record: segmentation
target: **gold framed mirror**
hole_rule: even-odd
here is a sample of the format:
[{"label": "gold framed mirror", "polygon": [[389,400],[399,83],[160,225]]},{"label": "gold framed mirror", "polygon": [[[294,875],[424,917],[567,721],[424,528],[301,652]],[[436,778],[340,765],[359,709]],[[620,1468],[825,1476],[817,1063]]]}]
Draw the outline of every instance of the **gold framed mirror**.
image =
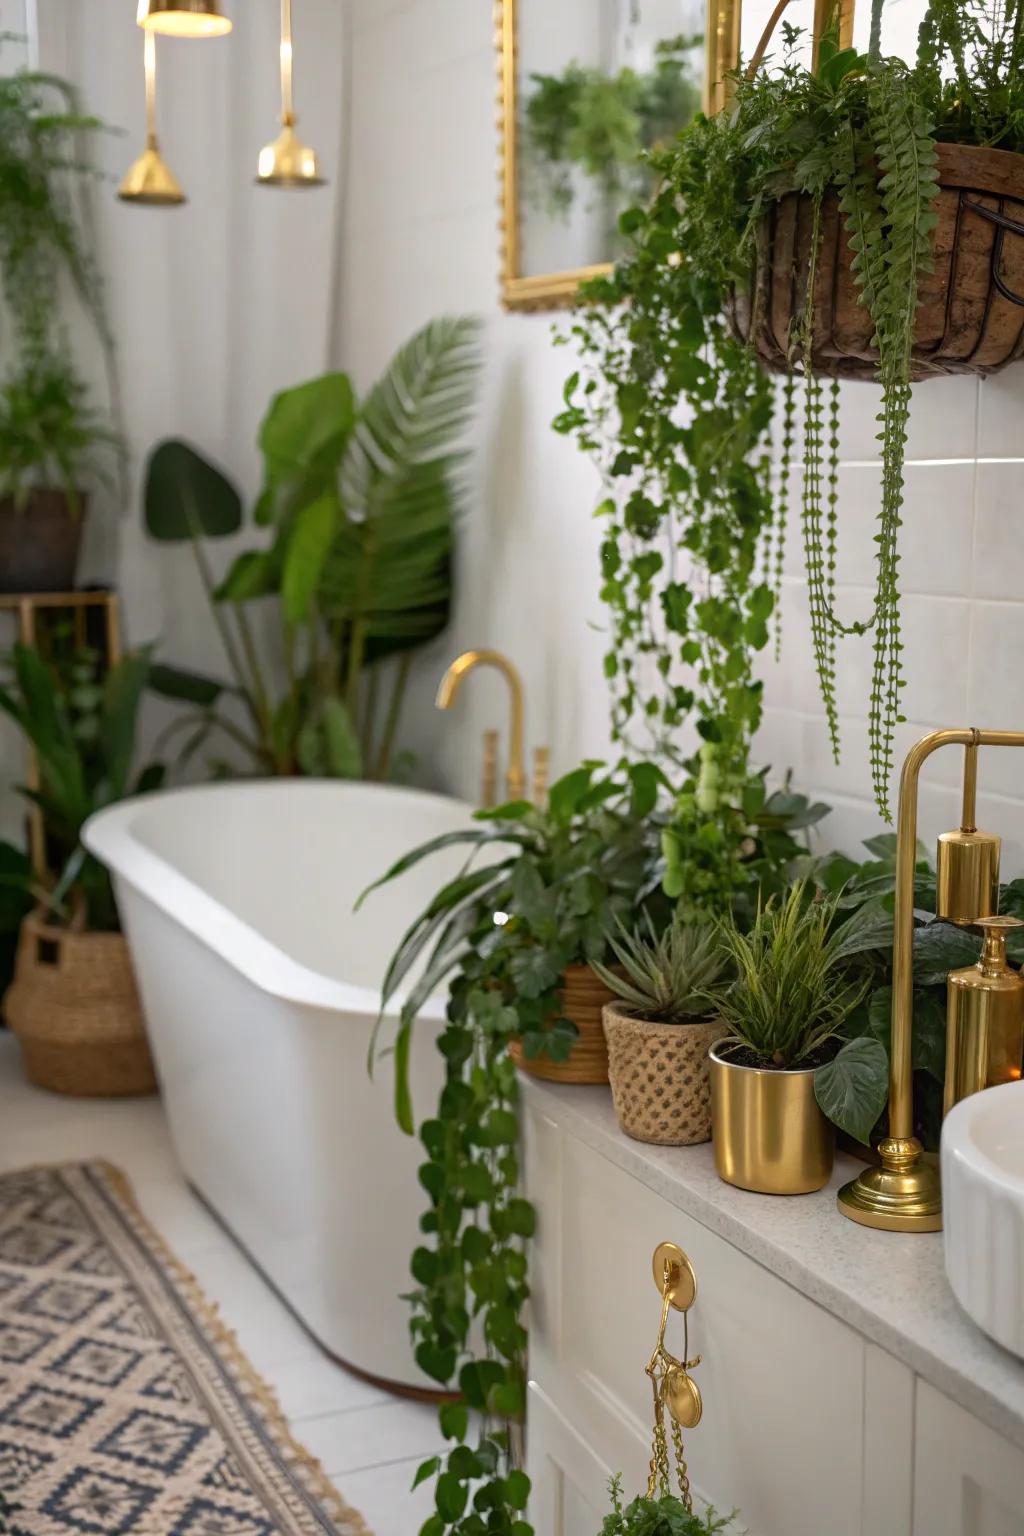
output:
[{"label": "gold framed mirror", "polygon": [[638,169],[638,150],[668,140],[700,109],[717,111],[724,101],[726,75],[739,63],[741,0],[556,0],[495,0],[501,176],[502,302],[509,311],[555,309],[571,303],[581,282],[610,270],[617,251],[619,213],[646,194],[646,173]]},{"label": "gold framed mirror", "polygon": [[627,207],[645,197],[650,179],[639,163],[639,150],[669,141],[699,109],[712,114],[727,105],[730,73],[773,43],[783,11],[789,24],[802,30],[807,55],[838,6],[842,43],[853,42],[854,0],[495,0],[501,195],[501,299],[506,310],[525,312],[561,308],[572,302],[582,281],[609,272],[619,249],[618,216]]}]

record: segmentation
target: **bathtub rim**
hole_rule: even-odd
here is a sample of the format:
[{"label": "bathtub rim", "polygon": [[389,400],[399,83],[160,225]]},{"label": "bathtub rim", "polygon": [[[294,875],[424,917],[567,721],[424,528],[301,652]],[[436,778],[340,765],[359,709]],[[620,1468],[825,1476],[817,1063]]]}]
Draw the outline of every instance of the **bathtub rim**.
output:
[{"label": "bathtub rim", "polygon": [[[398,1021],[405,995],[399,990],[381,1013],[379,993],[374,989],[336,981],[302,964],[208,893],[164,857],[143,845],[133,831],[133,824],[147,809],[173,798],[226,795],[244,788],[249,794],[281,789],[280,778],[180,786],[128,798],[93,814],[82,827],[83,845],[116,877],[230,965],[263,993],[290,1003],[372,1019]],[[371,799],[383,794],[464,807],[468,826],[475,808],[455,798],[409,787],[317,778],[288,780],[290,788],[301,793],[308,788],[341,787],[362,798]],[[446,1015],[445,994],[436,994],[419,1007],[418,1018],[439,1023]]]}]

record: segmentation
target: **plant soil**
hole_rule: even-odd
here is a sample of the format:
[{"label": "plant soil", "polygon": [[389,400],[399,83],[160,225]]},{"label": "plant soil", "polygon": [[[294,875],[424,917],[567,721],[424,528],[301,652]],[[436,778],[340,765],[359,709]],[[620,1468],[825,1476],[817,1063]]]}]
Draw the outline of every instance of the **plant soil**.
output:
[{"label": "plant soil", "polygon": [[745,1045],[730,1047],[719,1051],[720,1058],[729,1065],[733,1065],[760,1070],[814,1070],[834,1059],[843,1042],[837,1039],[826,1042],[807,1057],[796,1063],[792,1063],[785,1067],[781,1067],[771,1059],[761,1056]]}]

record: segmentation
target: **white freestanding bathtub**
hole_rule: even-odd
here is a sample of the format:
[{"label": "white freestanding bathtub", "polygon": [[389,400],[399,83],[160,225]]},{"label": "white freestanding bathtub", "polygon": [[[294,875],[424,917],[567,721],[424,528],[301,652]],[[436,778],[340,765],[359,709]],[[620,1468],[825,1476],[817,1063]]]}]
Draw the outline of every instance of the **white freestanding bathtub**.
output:
[{"label": "white freestanding bathtub", "polygon": [[[86,846],[113,871],[120,913],[130,945],[172,1136],[184,1173],[322,1345],[345,1364],[390,1383],[429,1386],[414,1363],[408,1339],[408,1266],[425,1200],[417,1179],[420,1144],[398,1131],[392,1112],[393,1072],[388,1059],[368,1078],[367,1051],[386,963],[402,934],[443,880],[456,874],[466,850],[444,850],[352,910],[358,894],[403,854],[434,835],[468,825],[471,808],[440,796],[390,787],[316,780],[267,780],[175,790],[119,804],[93,817],[85,831]],[[442,1076],[434,1040],[444,1003],[438,998],[424,1008],[414,1035],[411,1076],[417,1118],[432,1112]],[[396,1007],[382,1025],[382,1040],[393,1039]]]}]

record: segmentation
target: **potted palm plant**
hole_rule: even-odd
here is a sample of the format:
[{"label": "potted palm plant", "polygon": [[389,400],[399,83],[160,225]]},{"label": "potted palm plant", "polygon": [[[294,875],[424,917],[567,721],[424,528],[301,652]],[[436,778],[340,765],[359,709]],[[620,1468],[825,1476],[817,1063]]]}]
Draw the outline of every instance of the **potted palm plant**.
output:
[{"label": "potted palm plant", "polygon": [[619,966],[616,970],[597,962],[593,969],[617,998],[603,1009],[603,1026],[608,1049],[609,1077],[620,1126],[632,1138],[659,1145],[691,1145],[709,1140],[711,1132],[708,1051],[725,1030],[716,1005],[724,986],[725,961],[719,936],[713,928],[685,924],[677,918],[659,935],[649,917],[632,934],[620,924],[618,936],[609,935],[609,946]]},{"label": "potted palm plant", "polygon": [[[481,362],[478,322],[468,316],[433,320],[400,349],[364,400],[357,402],[347,375],[332,372],[277,395],[259,429],[265,480],[252,520],[270,533],[265,545],[240,553],[222,582],[215,580],[211,542],[239,533],[244,523],[240,494],[217,468],[179,440],[160,443],[150,457],[146,478],[145,524],[152,540],[191,547],[220,637],[229,676],[223,681],[160,662],[151,669],[150,685],[164,696],[191,707],[168,730],[185,735],[191,753],[213,732],[232,738],[254,773],[387,780],[395,772],[395,743],[414,652],[445,630],[450,614],[455,529],[461,504],[463,454],[457,443],[473,411]],[[271,608],[260,648],[255,609]]]},{"label": "potted palm plant", "polygon": [[152,767],[136,778],[133,772],[135,728],[148,667],[146,654],[127,655],[99,681],[97,658],[82,653],[64,676],[34,648],[18,645],[13,651],[13,685],[0,688],[0,708],[17,723],[36,754],[40,786],[22,792],[42,810],[49,854],[56,872],[54,880],[36,885],[39,905],[22,922],[14,982],[3,1001],[7,1021],[19,1040],[27,1074],[32,1082],[57,1092],[85,1097],[151,1092],[156,1085],[127,945],[120,930],[110,876],[82,845],[81,830],[93,812],[131,794],[157,787],[161,773]]},{"label": "potted palm plant", "polygon": [[842,1026],[863,998],[869,984],[847,965],[843,926],[836,924],[838,897],[813,900],[808,881],[798,881],[784,898],[759,907],[751,931],[743,933],[730,916],[719,925],[721,943],[736,977],[719,1005],[728,1032],[710,1051],[712,1135],[717,1173],[726,1182],[763,1193],[798,1194],[821,1188],[830,1178],[834,1157],[834,1128],[819,1106],[815,1091],[816,1072],[836,1057]]}]

